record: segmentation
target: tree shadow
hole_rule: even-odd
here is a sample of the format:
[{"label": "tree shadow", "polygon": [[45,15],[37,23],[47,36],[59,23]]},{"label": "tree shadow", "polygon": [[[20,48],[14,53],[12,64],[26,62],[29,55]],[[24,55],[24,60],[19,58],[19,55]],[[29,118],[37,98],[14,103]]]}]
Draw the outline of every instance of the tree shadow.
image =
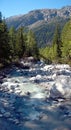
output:
[{"label": "tree shadow", "polygon": [[[59,104],[59,102],[54,100],[55,99],[47,98],[49,99],[37,98],[31,98],[31,93],[27,92],[26,95],[21,96],[20,93],[15,93],[15,90],[13,86],[12,91],[13,92],[8,91],[6,87],[6,89],[1,86],[0,87],[0,129],[3,130],[71,130],[71,117],[68,117],[68,108],[66,107],[67,103],[66,102],[63,106],[63,102]],[[6,75],[11,77],[11,79],[14,75],[14,77],[25,76],[27,78],[30,74],[30,76],[34,75],[34,76],[36,75],[35,71],[29,72],[28,74],[28,70],[24,70],[16,68],[11,68],[10,71],[7,71],[6,69]],[[37,70],[37,74],[39,74],[39,70]],[[43,75],[43,74],[42,70],[40,73]],[[70,107],[71,109],[71,106]]]},{"label": "tree shadow", "polygon": [[62,130],[66,130],[71,130],[71,118],[67,119],[61,117],[64,117],[62,116],[63,112],[62,111],[64,110],[60,110],[60,112],[58,108],[55,103],[53,106],[53,104],[54,100],[53,102],[51,99],[46,100],[34,98],[31,99],[29,94],[28,94],[24,96],[20,96],[20,95],[13,92],[9,92],[1,90],[0,91],[0,129],[3,130],[61,130],[61,129],[58,128],[62,128]]}]

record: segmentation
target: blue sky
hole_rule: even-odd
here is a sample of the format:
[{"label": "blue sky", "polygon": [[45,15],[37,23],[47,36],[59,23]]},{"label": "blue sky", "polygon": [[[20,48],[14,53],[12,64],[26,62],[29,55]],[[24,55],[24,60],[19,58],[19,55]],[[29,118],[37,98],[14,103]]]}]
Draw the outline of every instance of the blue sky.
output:
[{"label": "blue sky", "polygon": [[60,8],[64,6],[71,5],[71,0],[0,0],[0,11],[2,12],[3,16],[7,17],[15,15],[24,14],[25,14],[32,10],[36,9],[51,8]]}]

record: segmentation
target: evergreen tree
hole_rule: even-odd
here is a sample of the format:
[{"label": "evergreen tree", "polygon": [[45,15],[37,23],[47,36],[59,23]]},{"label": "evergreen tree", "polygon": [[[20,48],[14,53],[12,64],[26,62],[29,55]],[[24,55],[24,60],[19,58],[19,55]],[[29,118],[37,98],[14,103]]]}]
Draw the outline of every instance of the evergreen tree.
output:
[{"label": "evergreen tree", "polygon": [[34,33],[31,31],[29,31],[27,37],[27,41],[26,52],[28,56],[32,56],[36,58],[39,58],[39,52],[36,41]]},{"label": "evergreen tree", "polygon": [[61,34],[62,42],[62,57],[65,62],[69,62],[67,61],[71,62],[71,19],[70,21],[66,23],[62,31],[62,36]]},{"label": "evergreen tree", "polygon": [[57,25],[54,36],[53,41],[52,49],[53,51],[53,59],[54,59],[58,60],[56,59],[61,58],[61,42],[60,29],[59,25]]},{"label": "evergreen tree", "polygon": [[25,43],[23,31],[23,27],[21,27],[17,30],[16,39],[16,54],[20,57],[22,57],[24,55],[25,51]]},{"label": "evergreen tree", "polygon": [[0,61],[5,61],[9,59],[10,51],[9,40],[8,31],[5,21],[2,21],[0,24]]},{"label": "evergreen tree", "polygon": [[14,58],[16,54],[16,32],[14,27],[11,27],[9,31],[9,42],[11,49],[10,50],[12,59],[14,59]]}]

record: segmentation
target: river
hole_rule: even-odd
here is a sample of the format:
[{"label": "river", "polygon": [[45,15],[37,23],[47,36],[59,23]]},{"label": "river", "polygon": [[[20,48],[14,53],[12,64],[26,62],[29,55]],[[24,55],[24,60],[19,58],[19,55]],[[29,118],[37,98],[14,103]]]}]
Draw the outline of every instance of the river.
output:
[{"label": "river", "polygon": [[42,62],[40,63],[34,64],[28,69],[24,69],[14,66],[8,69],[8,72],[6,69],[6,77],[2,79],[2,83],[0,85],[0,129],[3,130],[71,130],[71,68],[67,65],[46,65],[46,64]]}]

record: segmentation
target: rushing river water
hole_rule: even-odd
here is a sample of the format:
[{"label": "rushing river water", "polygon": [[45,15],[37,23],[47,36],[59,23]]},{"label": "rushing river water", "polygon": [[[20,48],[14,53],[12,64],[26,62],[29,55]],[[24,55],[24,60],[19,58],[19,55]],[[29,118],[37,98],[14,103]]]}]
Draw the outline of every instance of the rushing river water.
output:
[{"label": "rushing river water", "polygon": [[[29,69],[21,69],[16,67],[12,67],[8,73],[7,71],[6,78],[3,79],[3,83],[1,83],[0,88],[0,129],[3,130],[71,130],[71,85],[71,72],[69,67],[67,67],[65,68],[64,66],[56,67],[52,65],[48,66],[39,64],[35,64]],[[59,85],[59,89],[58,87]],[[53,88],[54,86],[54,90]]]}]

